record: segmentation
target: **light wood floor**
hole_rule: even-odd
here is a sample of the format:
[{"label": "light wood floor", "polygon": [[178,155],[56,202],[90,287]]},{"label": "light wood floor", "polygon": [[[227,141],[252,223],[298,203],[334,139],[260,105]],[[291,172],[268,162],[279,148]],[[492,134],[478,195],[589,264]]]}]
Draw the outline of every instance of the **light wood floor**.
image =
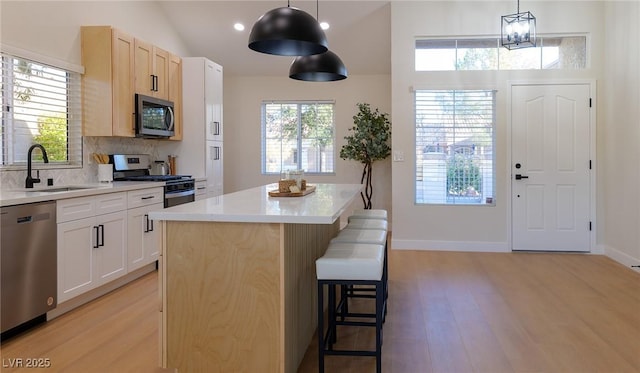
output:
[{"label": "light wood floor", "polygon": [[[398,251],[390,252],[390,286],[389,313],[384,327],[383,372],[492,372],[640,372],[640,275],[603,256],[571,254],[505,254]],[[2,372],[34,371],[34,369],[8,369],[10,358],[50,358],[52,367],[39,371],[58,372],[164,372],[157,367],[158,347],[157,277],[154,273],[3,344],[1,348]],[[354,358],[333,356],[327,358],[327,373],[375,372],[373,357]],[[371,328],[339,328],[339,345],[365,347],[373,344]],[[315,337],[299,369],[301,373],[318,371]]]}]

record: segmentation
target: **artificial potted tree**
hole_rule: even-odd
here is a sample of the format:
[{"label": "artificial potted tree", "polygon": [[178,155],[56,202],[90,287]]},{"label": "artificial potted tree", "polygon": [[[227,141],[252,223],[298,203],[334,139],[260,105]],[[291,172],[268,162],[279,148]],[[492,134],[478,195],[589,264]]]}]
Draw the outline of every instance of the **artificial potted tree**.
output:
[{"label": "artificial potted tree", "polygon": [[377,107],[373,112],[368,103],[358,103],[358,113],[353,117],[354,126],[348,130],[353,133],[344,137],[347,143],[341,147],[340,158],[347,160],[356,160],[363,164],[363,170],[361,180],[361,184],[365,183],[365,190],[361,194],[365,209],[372,209],[372,203],[373,188],[372,183],[372,166],[375,161],[387,158],[391,153],[390,141],[391,137],[391,122],[389,121],[387,113],[380,113]]}]

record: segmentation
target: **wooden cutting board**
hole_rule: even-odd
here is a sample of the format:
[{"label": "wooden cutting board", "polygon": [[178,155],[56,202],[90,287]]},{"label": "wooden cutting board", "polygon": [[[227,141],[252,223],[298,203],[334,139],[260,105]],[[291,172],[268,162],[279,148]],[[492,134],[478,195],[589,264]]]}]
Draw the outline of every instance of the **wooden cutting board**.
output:
[{"label": "wooden cutting board", "polygon": [[269,196],[274,197],[299,197],[307,195],[315,191],[316,188],[315,185],[307,185],[306,189],[296,193],[290,192],[279,192],[279,190],[275,190],[269,191]]}]

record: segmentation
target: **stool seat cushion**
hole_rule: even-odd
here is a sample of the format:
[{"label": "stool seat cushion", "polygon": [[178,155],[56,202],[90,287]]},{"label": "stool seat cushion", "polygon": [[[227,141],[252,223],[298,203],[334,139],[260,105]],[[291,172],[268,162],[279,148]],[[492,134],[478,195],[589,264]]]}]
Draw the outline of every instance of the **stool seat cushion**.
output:
[{"label": "stool seat cushion", "polygon": [[383,209],[361,209],[359,210],[355,210],[349,217],[349,221],[353,218],[370,218],[387,220],[387,211]]},{"label": "stool seat cushion", "polygon": [[355,243],[372,244],[385,245],[386,241],[387,231],[385,230],[367,229],[352,229],[347,226],[346,228],[341,230],[336,237],[335,237],[329,242],[336,243],[340,242],[345,243]]},{"label": "stool seat cushion", "polygon": [[367,245],[371,247],[363,247],[359,245],[353,245],[351,249],[340,248],[331,249],[331,244],[325,255],[316,260],[316,267],[317,279],[322,280],[360,280],[379,281],[382,277],[384,258],[384,247],[380,245]]},{"label": "stool seat cushion", "polygon": [[357,218],[353,218],[355,219],[350,219],[346,228],[353,229],[375,229],[388,231],[388,221],[381,219],[373,219]]}]

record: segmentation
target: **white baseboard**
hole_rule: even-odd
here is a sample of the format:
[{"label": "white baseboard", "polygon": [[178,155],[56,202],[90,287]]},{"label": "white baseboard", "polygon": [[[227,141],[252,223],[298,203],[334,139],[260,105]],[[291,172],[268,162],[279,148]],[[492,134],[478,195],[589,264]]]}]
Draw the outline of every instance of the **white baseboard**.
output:
[{"label": "white baseboard", "polygon": [[462,241],[443,241],[421,240],[409,240],[397,239],[392,237],[391,242],[391,248],[401,250],[414,250],[437,251],[451,251],[474,252],[511,252],[511,251],[507,242],[484,242]]},{"label": "white baseboard", "polygon": [[631,268],[631,266],[640,266],[640,259],[631,256],[617,249],[613,248],[609,246],[604,246],[604,255],[636,271],[636,272],[640,272],[640,268],[636,267]]},{"label": "white baseboard", "polygon": [[47,320],[50,320],[59,316],[76,308],[100,297],[130,282],[156,270],[156,263],[154,262],[147,265],[110,282],[100,287],[87,292],[57,305],[55,309],[47,312]]}]

